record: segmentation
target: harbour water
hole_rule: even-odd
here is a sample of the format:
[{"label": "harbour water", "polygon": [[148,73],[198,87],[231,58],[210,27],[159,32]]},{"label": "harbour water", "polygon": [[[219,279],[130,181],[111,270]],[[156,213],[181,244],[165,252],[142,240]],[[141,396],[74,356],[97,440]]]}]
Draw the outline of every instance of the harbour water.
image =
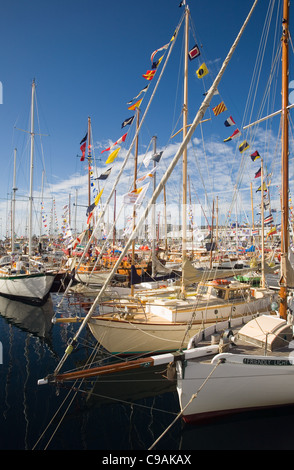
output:
[{"label": "harbour water", "polygon": [[[0,425],[0,450],[97,450],[107,452],[146,451],[156,442],[153,451],[234,450],[292,450],[294,446],[294,407],[265,411],[240,414],[211,423],[206,423],[190,426],[184,424],[181,419],[174,421],[178,414],[179,408],[175,384],[164,379],[164,370],[141,371],[134,374],[95,379],[80,387],[76,385],[74,390],[69,386],[58,389],[51,385],[37,386],[37,380],[53,372],[64,352],[68,341],[79,327],[79,323],[51,323],[52,315],[60,299],[59,294],[52,294],[49,301],[43,308],[30,306],[0,297],[0,339],[2,346],[2,363],[0,367],[0,392],[1,402]],[[94,344],[91,334],[85,329],[81,335],[82,343],[68,359],[67,370],[87,360]],[[81,309],[80,303],[71,298],[61,305],[65,316],[70,309]]]}]

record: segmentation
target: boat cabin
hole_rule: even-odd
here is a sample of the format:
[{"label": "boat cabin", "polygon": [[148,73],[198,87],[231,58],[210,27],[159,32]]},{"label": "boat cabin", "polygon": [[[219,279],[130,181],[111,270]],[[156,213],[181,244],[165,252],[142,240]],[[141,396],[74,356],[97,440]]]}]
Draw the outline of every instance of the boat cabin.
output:
[{"label": "boat cabin", "polygon": [[249,299],[255,294],[254,289],[251,288],[250,285],[234,281],[230,281],[225,279],[215,279],[215,280],[204,282],[199,282],[197,290],[197,295],[200,295],[209,297],[213,297],[227,301],[236,301],[244,299]]}]

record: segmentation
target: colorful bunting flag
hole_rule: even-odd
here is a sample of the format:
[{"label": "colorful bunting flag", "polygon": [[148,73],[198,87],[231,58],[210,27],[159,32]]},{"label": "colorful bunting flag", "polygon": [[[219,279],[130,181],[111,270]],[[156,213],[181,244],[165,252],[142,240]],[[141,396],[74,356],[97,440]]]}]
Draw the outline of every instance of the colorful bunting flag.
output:
[{"label": "colorful bunting flag", "polygon": [[209,72],[205,63],[204,62],[196,72],[196,74],[198,78],[202,78],[209,73]]},{"label": "colorful bunting flag", "polygon": [[192,60],[200,55],[200,51],[199,48],[197,44],[195,44],[195,45],[188,53],[189,59]]},{"label": "colorful bunting flag", "polygon": [[158,68],[159,65],[162,60],[163,56],[161,56],[158,60],[152,63],[152,68],[153,70]]},{"label": "colorful bunting flag", "polygon": [[269,236],[277,233],[276,227],[272,227],[267,234],[266,238]]},{"label": "colorful bunting flag", "polygon": [[82,151],[82,155],[80,159],[80,161],[84,161],[85,159],[85,158],[86,142],[85,142],[81,145],[80,150]]},{"label": "colorful bunting flag", "polygon": [[95,203],[93,202],[92,204],[88,206],[86,213],[87,216],[93,211],[95,207]]},{"label": "colorful bunting flag", "polygon": [[93,212],[91,212],[88,217],[87,220],[87,225],[89,225],[93,216]]},{"label": "colorful bunting flag", "polygon": [[95,179],[100,180],[106,180],[110,174],[112,168],[110,168],[108,169],[97,178]]},{"label": "colorful bunting flag", "polygon": [[147,72],[141,76],[144,76],[142,77],[150,81],[152,80],[155,74],[156,70],[147,70]]},{"label": "colorful bunting flag", "polygon": [[255,174],[255,178],[262,176],[261,175],[261,167]]},{"label": "colorful bunting flag", "polygon": [[251,153],[251,157],[252,161],[254,161],[259,158],[260,158],[260,156],[258,152],[259,151],[255,151],[252,155]]},{"label": "colorful bunting flag", "polygon": [[131,101],[127,102],[127,104],[130,104],[141,95],[141,94],[146,92],[149,86],[150,85],[146,85],[139,93],[138,95],[134,97]]},{"label": "colorful bunting flag", "polygon": [[124,204],[134,204],[137,200],[140,193],[142,189],[143,188],[138,188],[138,189],[131,191],[125,194],[124,193],[123,200]]},{"label": "colorful bunting flag", "polygon": [[117,157],[119,150],[120,152],[120,147],[119,147],[111,153],[108,158],[106,162],[104,163],[107,164],[112,163],[115,159]]},{"label": "colorful bunting flag", "polygon": [[86,141],[87,139],[87,137],[88,133],[86,133],[85,137],[80,141],[80,145]]},{"label": "colorful bunting flag", "polygon": [[243,141],[241,145],[240,144],[239,149],[240,153],[242,153],[250,147],[250,146],[247,141]]},{"label": "colorful bunting flag", "polygon": [[153,177],[154,174],[156,170],[156,167],[152,168],[148,173],[146,173],[141,177],[136,180],[136,184],[140,183],[141,182],[142,182],[149,177]]},{"label": "colorful bunting flag", "polygon": [[270,214],[268,217],[264,218],[264,223],[265,225],[269,225],[269,224],[273,223],[273,216]]},{"label": "colorful bunting flag", "polygon": [[135,203],[135,204],[138,208],[142,202],[144,198],[150,184],[150,182],[149,182],[140,188],[140,192],[138,197]]},{"label": "colorful bunting flag", "polygon": [[89,206],[88,206],[86,214],[88,217],[87,225],[90,221],[90,217],[93,212],[94,209],[97,205],[101,197],[104,190],[104,188],[103,188],[96,197],[93,203]]},{"label": "colorful bunting flag", "polygon": [[154,59],[155,56],[157,52],[164,50],[166,50],[168,48],[169,44],[169,43],[156,50],[151,54],[151,63],[153,63]]},{"label": "colorful bunting flag", "polygon": [[212,109],[215,116],[216,116],[227,110],[226,106],[225,106],[224,102],[221,102],[220,104],[213,108]]},{"label": "colorful bunting flag", "polygon": [[230,137],[224,140],[224,142],[226,142],[230,141],[235,138],[239,136],[240,134],[241,136],[241,131],[238,129],[236,129]]},{"label": "colorful bunting flag", "polygon": [[163,151],[160,152],[155,154],[151,156],[151,159],[156,162],[158,163],[160,160],[163,153]]},{"label": "colorful bunting flag", "polygon": [[[266,191],[267,191],[266,185],[267,184],[263,183],[263,190]],[[261,185],[256,191],[256,192],[261,191]]]},{"label": "colorful bunting flag", "polygon": [[103,188],[96,197],[94,201],[95,205],[95,207],[98,203],[101,197],[104,190],[104,188]]},{"label": "colorful bunting flag", "polygon": [[134,110],[139,107],[143,99],[141,99],[139,100],[131,106],[127,108],[129,109],[127,110]]},{"label": "colorful bunting flag", "polygon": [[133,115],[132,117],[125,119],[126,120],[122,123],[121,128],[122,128],[128,125],[131,125],[133,121],[134,117]]},{"label": "colorful bunting flag", "polygon": [[231,115],[224,123],[225,126],[228,127],[235,125],[235,123]]},{"label": "colorful bunting flag", "polygon": [[117,145],[125,141],[127,136],[127,133],[125,134],[112,145],[106,149],[101,152],[102,153],[106,151],[109,151],[110,150]]}]

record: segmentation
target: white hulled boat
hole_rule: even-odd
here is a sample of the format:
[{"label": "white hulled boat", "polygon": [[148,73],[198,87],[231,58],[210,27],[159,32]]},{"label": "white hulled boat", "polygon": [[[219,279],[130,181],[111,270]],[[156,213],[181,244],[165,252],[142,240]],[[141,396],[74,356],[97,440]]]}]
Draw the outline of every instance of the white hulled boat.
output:
[{"label": "white hulled boat", "polygon": [[56,273],[47,271],[42,269],[35,269],[32,265],[31,261],[32,251],[32,214],[33,192],[34,136],[34,111],[35,89],[35,80],[32,84],[31,107],[31,123],[30,136],[31,140],[30,155],[30,185],[29,208],[29,254],[28,265],[26,266],[20,260],[15,263],[12,259],[7,262],[0,263],[0,294],[11,298],[22,299],[39,302],[44,300],[48,295],[53,283]]}]

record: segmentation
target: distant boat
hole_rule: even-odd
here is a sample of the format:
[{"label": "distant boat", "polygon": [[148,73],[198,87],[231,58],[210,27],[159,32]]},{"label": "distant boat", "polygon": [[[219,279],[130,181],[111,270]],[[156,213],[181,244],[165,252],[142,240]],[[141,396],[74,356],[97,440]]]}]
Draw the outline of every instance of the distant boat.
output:
[{"label": "distant boat", "polygon": [[30,132],[31,140],[30,157],[31,161],[30,164],[31,172],[30,170],[29,225],[29,253],[28,264],[26,267],[19,258],[14,264],[12,257],[6,264],[4,259],[0,266],[0,294],[13,299],[25,299],[39,302],[44,300],[48,295],[56,274],[52,271],[49,272],[37,269],[32,267],[30,258],[32,255],[32,211],[33,189],[33,171],[34,149],[34,110],[35,88],[35,80],[32,84],[31,107],[31,128]]}]

